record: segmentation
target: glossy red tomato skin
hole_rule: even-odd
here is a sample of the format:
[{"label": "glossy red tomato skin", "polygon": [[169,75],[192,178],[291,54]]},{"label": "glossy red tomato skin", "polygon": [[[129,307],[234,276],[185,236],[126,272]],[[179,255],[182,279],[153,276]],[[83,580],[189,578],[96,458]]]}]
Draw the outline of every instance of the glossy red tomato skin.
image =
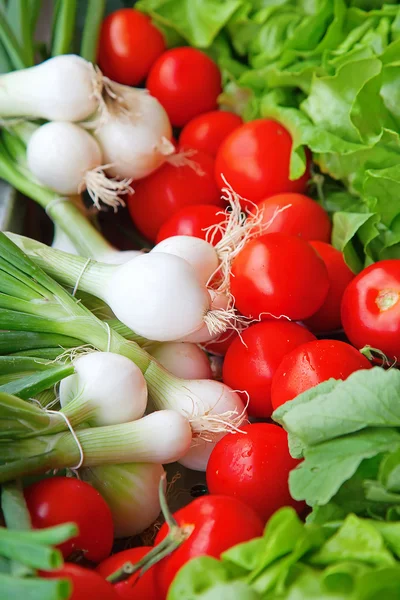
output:
[{"label": "glossy red tomato skin", "polygon": [[205,350],[211,354],[218,356],[225,356],[230,346],[233,342],[238,336],[237,332],[233,330],[224,332],[216,338],[216,339],[201,345]]},{"label": "glossy red tomato skin", "polygon": [[102,24],[99,43],[98,60],[99,65],[104,75],[115,81],[126,85],[135,86],[141,83],[146,77],[150,69],[159,56],[165,51],[165,44],[163,35],[151,22],[150,18],[139,11],[129,8],[115,11],[106,17]]},{"label": "glossy red tomato skin", "polygon": [[41,577],[52,579],[66,579],[70,581],[72,586],[72,594],[68,600],[88,600],[92,598],[98,600],[118,600],[118,596],[115,591],[112,585],[101,576],[94,571],[82,567],[73,563],[65,563],[61,568],[53,571],[45,572],[40,572]]},{"label": "glossy red tomato skin", "polygon": [[294,501],[290,496],[288,484],[289,472],[296,467],[299,461],[290,456],[288,448],[286,431],[274,424],[262,423],[255,423],[240,428],[247,433],[229,434],[225,436],[217,443],[212,452],[208,463],[206,475],[208,489],[211,494],[226,493],[241,500],[254,509],[265,523],[277,509],[286,505],[292,506],[300,512],[305,504]]},{"label": "glossy red tomato skin", "polygon": [[[286,354],[298,346],[317,338],[304,327],[295,323],[271,320],[262,322],[252,325],[241,334],[242,340],[238,338],[231,344],[226,354],[223,366],[223,382],[235,390],[245,390],[249,395],[248,414],[253,417],[264,418],[270,417],[272,412],[271,397],[271,386],[273,374]],[[247,402],[247,395],[243,393],[241,395],[244,402]]]},{"label": "glossy red tomato skin", "polygon": [[341,313],[344,330],[349,339],[356,347],[361,348],[368,345],[381,350],[392,359],[400,360],[400,259],[392,259],[378,262],[368,267],[356,276],[346,289],[342,301]]},{"label": "glossy red tomato skin", "polygon": [[311,316],[321,307],[327,295],[329,287],[328,273],[323,261],[309,244],[298,237],[279,233],[271,233],[250,241],[232,262],[231,290],[237,309],[245,316],[268,318],[279,317],[283,315],[292,320],[302,320]]},{"label": "glossy red tomato skin", "polygon": [[[222,552],[234,545],[262,535],[263,529],[263,522],[253,510],[238,499],[223,495],[202,496],[176,512],[174,516],[180,526],[194,527],[191,534],[178,549],[155,565],[155,578],[160,600],[164,600],[170,585],[178,570],[192,558],[205,555],[218,558]],[[158,533],[155,541],[155,545],[159,544],[168,533],[168,527],[165,523]]]},{"label": "glossy red tomato skin", "polygon": [[324,262],[327,269],[330,283],[329,290],[325,301],[318,311],[311,317],[305,321],[306,326],[312,331],[316,333],[327,332],[331,332],[341,328],[341,304],[344,292],[348,284],[354,279],[355,275],[346,264],[342,253],[331,245],[320,241],[311,241],[309,243],[321,257]]},{"label": "glossy red tomato skin", "polygon": [[243,123],[242,119],[236,114],[230,112],[217,110],[199,115],[187,123],[180,134],[179,141],[180,147],[185,148],[192,148],[201,150],[215,156],[220,146],[226,137]]},{"label": "glossy red tomato skin", "polygon": [[[207,235],[206,229],[216,224],[224,222],[227,218],[226,214],[220,207],[216,207],[212,205],[194,205],[190,206],[186,206],[180,210],[164,223],[157,235],[156,244],[167,238],[180,235],[198,237],[196,238],[206,239]],[[217,231],[213,238],[213,245],[217,244],[222,238],[221,233]]]},{"label": "glossy red tomato skin", "polygon": [[296,348],[285,356],[275,372],[272,382],[271,394],[272,404],[274,410],[303,392],[331,378],[346,380],[353,372],[363,369],[368,369],[372,367],[371,363],[355,348],[349,344],[341,341],[324,339],[309,342]]},{"label": "glossy red tomato skin", "polygon": [[289,168],[292,140],[288,131],[281,125],[275,121],[268,119],[259,119],[244,124],[232,132],[224,141],[219,148],[216,159],[215,170],[217,180],[221,188],[225,185],[221,177],[221,173],[237,193],[254,203],[258,203],[266,198],[275,194],[290,192],[304,193],[309,176],[309,163],[302,178],[293,181],[289,180]]},{"label": "glossy red tomato skin", "polygon": [[331,223],[328,215],[324,209],[314,200],[303,194],[295,193],[282,193],[270,197],[259,203],[259,209],[263,214],[263,218],[262,223],[269,226],[265,233],[281,232],[291,235],[298,235],[303,239],[308,241],[313,240],[319,240],[325,242],[330,242],[331,234]]},{"label": "glossy red tomato skin", "polygon": [[182,127],[192,119],[201,114],[216,109],[218,96],[221,92],[221,76],[217,65],[205,54],[199,50],[189,47],[180,47],[165,51],[156,61],[150,71],[146,86],[152,95],[157,98],[165,109],[173,126]]},{"label": "glossy red tomato skin", "polygon": [[201,174],[188,165],[177,167],[166,163],[149,176],[137,182],[134,194],[130,195],[127,202],[131,217],[136,227],[148,239],[154,242],[162,225],[182,208],[190,205],[209,204],[223,208],[224,204],[220,197],[220,193],[214,178],[214,159],[205,153],[199,152],[190,159],[197,163],[203,174]]},{"label": "glossy red tomato skin", "polygon": [[74,478],[66,477],[53,477],[38,481],[25,488],[24,494],[31,517],[33,527],[39,529],[53,526],[68,522],[73,522],[77,524],[79,531],[78,536],[58,546],[63,554],[64,558],[68,558],[74,551],[81,550],[87,559],[94,562],[99,562],[109,556],[112,548],[114,531],[111,511],[102,496],[91,486],[87,483]]},{"label": "glossy red tomato skin", "polygon": [[[136,573],[126,580],[113,585],[115,591],[118,597],[127,600],[158,600],[157,597],[153,569],[150,569],[141,577]],[[127,562],[134,564],[143,558],[152,548],[147,546],[133,548],[116,553],[111,556],[97,566],[96,570],[102,577],[106,578],[119,569]]]}]

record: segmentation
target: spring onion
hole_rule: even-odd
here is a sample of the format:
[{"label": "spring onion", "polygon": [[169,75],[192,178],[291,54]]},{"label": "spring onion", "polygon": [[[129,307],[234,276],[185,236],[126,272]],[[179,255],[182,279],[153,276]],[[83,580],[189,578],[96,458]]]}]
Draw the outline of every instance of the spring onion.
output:
[{"label": "spring onion", "polygon": [[147,351],[166,369],[172,374],[183,379],[212,379],[212,373],[209,360],[206,354],[200,347],[195,344],[182,342],[169,342],[147,347]]}]

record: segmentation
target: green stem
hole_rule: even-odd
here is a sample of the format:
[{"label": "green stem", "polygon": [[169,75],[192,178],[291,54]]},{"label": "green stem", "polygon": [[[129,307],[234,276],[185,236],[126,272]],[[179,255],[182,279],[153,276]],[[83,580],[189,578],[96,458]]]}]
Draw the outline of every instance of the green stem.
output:
[{"label": "green stem", "polygon": [[5,522],[8,529],[21,530],[28,530],[32,528],[31,520],[22,489],[21,482],[12,482],[7,484],[3,484],[1,492],[1,506]]},{"label": "green stem", "polygon": [[0,355],[15,353],[44,348],[58,348],[58,354],[67,348],[79,346],[81,341],[76,338],[71,338],[61,335],[49,333],[41,333],[18,331],[3,331],[0,336]]},{"label": "green stem", "polygon": [[69,375],[73,374],[74,370],[73,365],[63,365],[51,368],[46,371],[39,372],[34,374],[19,378],[19,379],[0,386],[0,392],[11,394],[26,400],[34,396],[38,393],[47,389]]},{"label": "green stem", "polygon": [[36,26],[39,16],[41,8],[42,0],[28,0],[29,5],[30,23],[32,39],[34,39],[35,36]]},{"label": "green stem", "polygon": [[67,54],[71,51],[71,46],[73,39],[75,27],[75,20],[77,4],[77,0],[60,0],[56,19],[52,49],[52,55],[53,57],[58,55]]},{"label": "green stem", "polygon": [[4,13],[0,10],[0,40],[8,54],[15,70],[24,69],[26,66],[24,53],[5,17]]},{"label": "green stem", "polygon": [[82,36],[82,40],[80,52],[81,56],[92,63],[96,63],[97,51],[98,46],[100,29],[105,10],[105,0],[88,0],[88,5],[86,15],[85,23]]},{"label": "green stem", "polygon": [[66,600],[71,597],[71,584],[69,580],[65,579],[20,578],[7,575],[0,575],[0,586],[2,598],[20,600],[20,599],[39,600]]},{"label": "green stem", "polygon": [[7,4],[7,21],[14,33],[18,42],[20,45],[24,58],[25,67],[29,67],[34,65],[34,59],[33,40],[31,14],[30,10],[31,8],[29,0],[13,0]]}]

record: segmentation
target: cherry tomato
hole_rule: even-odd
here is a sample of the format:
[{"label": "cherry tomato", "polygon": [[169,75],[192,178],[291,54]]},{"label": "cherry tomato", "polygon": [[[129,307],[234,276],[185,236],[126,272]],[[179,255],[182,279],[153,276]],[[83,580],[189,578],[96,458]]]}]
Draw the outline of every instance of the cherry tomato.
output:
[{"label": "cherry tomato", "polygon": [[372,367],[371,362],[350,344],[340,341],[323,339],[309,342],[296,348],[285,356],[276,370],[272,380],[271,397],[274,410],[303,392],[331,378],[344,380],[355,371]]},{"label": "cherry tomato", "polygon": [[[127,600],[158,600],[157,597],[153,573],[154,569],[150,569],[140,578],[138,573],[133,574],[130,578],[124,581],[114,584],[114,589],[118,597]],[[102,577],[106,578],[119,569],[127,562],[135,563],[142,559],[152,548],[145,546],[143,547],[137,547],[119,552],[111,556],[97,566],[96,570]]]},{"label": "cherry tomato", "polygon": [[299,511],[304,508],[304,504],[294,501],[290,496],[288,484],[289,472],[296,467],[299,461],[291,457],[288,448],[286,431],[274,424],[256,423],[241,428],[244,433],[227,434],[216,445],[211,453],[206,474],[208,488],[211,494],[218,494],[222,493],[233,496],[241,500],[254,509],[265,522],[282,506],[291,505]]},{"label": "cherry tomato", "polygon": [[[167,238],[180,235],[197,237],[205,240],[207,236],[206,229],[212,226],[225,221],[227,217],[225,212],[221,208],[210,205],[195,205],[191,206],[186,206],[180,210],[164,223],[157,235],[156,244]],[[218,243],[223,236],[218,230],[213,237],[212,241],[214,245]]]},{"label": "cherry tomato", "polygon": [[181,209],[190,205],[210,204],[221,207],[225,205],[220,197],[220,193],[215,183],[213,170],[214,164],[213,158],[205,153],[199,151],[191,158],[198,166],[200,170],[195,169],[189,165],[178,167],[167,163],[147,177],[137,182],[134,193],[128,197],[128,207],[132,220],[140,232],[149,240],[154,241],[161,226]]},{"label": "cherry tomato", "polygon": [[281,124],[269,119],[260,119],[246,123],[232,132],[221,145],[217,154],[215,168],[216,177],[221,188],[225,185],[221,177],[221,173],[237,193],[250,201],[257,203],[272,195],[287,192],[304,192],[309,178],[309,163],[307,166],[306,171],[302,177],[292,182],[289,178],[289,168],[292,140],[288,131]]},{"label": "cherry tomato", "polygon": [[72,594],[68,600],[87,600],[91,599],[102,600],[118,600],[119,597],[111,584],[96,572],[82,567],[76,564],[70,563],[66,563],[59,569],[47,572],[40,572],[40,575],[45,578],[67,579],[71,582],[72,588]]},{"label": "cherry tomato", "polygon": [[215,339],[209,342],[202,344],[203,348],[209,353],[219,356],[225,356],[228,349],[233,342],[238,336],[237,332],[233,330],[227,331],[222,333]]},{"label": "cherry tomato", "polygon": [[150,71],[146,86],[152,95],[158,99],[165,109],[173,126],[182,127],[192,119],[201,114],[216,109],[218,96],[221,92],[221,77],[218,67],[208,56],[199,50],[189,47],[180,47],[166,51],[156,61]]},{"label": "cherry tomato", "polygon": [[165,51],[165,43],[162,34],[152,23],[149,17],[142,13],[130,8],[115,11],[106,17],[102,24],[99,43],[98,62],[103,74],[114,81],[131,86],[137,85],[144,80],[156,59]]},{"label": "cherry tomato", "polygon": [[181,132],[179,140],[180,147],[197,149],[205,151],[214,156],[216,155],[221,144],[228,135],[242,124],[242,119],[237,115],[230,112],[217,110],[202,114],[187,123]]},{"label": "cherry tomato", "polygon": [[379,349],[392,359],[400,360],[400,259],[394,259],[381,261],[370,266],[356,276],[348,286],[343,296],[341,313],[343,326],[346,334],[350,340],[356,347],[361,348],[366,345]]},{"label": "cherry tomato", "polygon": [[[262,535],[263,527],[263,522],[253,509],[238,499],[222,495],[203,496],[196,499],[183,508],[177,511],[174,516],[178,524],[191,532],[188,538],[173,552],[154,566],[154,573],[159,600],[165,600],[170,585],[178,570],[192,558],[199,556],[206,555],[218,558],[220,554],[232,546]],[[165,523],[158,532],[155,542],[157,546],[166,536],[168,532],[168,527]]]},{"label": "cherry tomato", "polygon": [[304,322],[313,332],[328,332],[338,330],[341,326],[341,303],[344,292],[347,286],[354,278],[354,274],[346,264],[342,253],[329,244],[319,241],[312,241],[308,243],[318,252],[324,262],[327,269],[330,283],[329,291],[324,303],[314,315]]},{"label": "cherry tomato", "polygon": [[324,242],[329,242],[331,235],[331,224],[327,213],[318,203],[307,196],[297,193],[281,193],[264,200],[258,205],[263,214],[262,224],[269,227],[265,233],[280,232],[292,235],[298,235],[305,240],[320,240]]},{"label": "cherry tomato", "polygon": [[[251,326],[240,335],[242,339],[238,338],[231,344],[226,354],[223,366],[223,382],[235,390],[246,390],[249,396],[248,414],[253,417],[268,418],[272,414],[271,395],[271,386],[273,374],[285,355],[298,346],[317,338],[305,328],[297,324],[285,321],[265,321]],[[246,403],[247,394],[241,394],[242,398]]]},{"label": "cherry tomato", "polygon": [[285,316],[292,320],[301,320],[311,316],[321,307],[327,295],[329,286],[328,274],[323,261],[309,244],[300,238],[280,233],[271,233],[250,241],[237,256],[232,263],[231,289],[237,309],[244,315],[257,318],[261,316],[267,318]]},{"label": "cherry tomato", "polygon": [[111,511],[102,496],[91,486],[87,483],[70,477],[53,477],[38,481],[25,488],[24,494],[31,517],[33,527],[39,529],[53,526],[68,522],[73,522],[77,524],[79,531],[78,536],[60,545],[59,548],[63,554],[64,558],[68,558],[75,550],[81,550],[87,559],[94,562],[99,562],[109,556],[112,548],[114,531]]}]

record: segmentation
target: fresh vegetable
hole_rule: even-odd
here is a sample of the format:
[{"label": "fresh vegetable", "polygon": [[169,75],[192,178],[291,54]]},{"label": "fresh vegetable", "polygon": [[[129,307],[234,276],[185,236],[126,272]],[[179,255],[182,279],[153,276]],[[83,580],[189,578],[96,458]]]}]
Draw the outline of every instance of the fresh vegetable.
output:
[{"label": "fresh vegetable", "polygon": [[173,126],[181,127],[187,124],[190,120],[199,115],[217,108],[217,98],[221,90],[221,78],[219,70],[215,63],[204,53],[189,47],[173,48],[165,52],[157,59],[150,70],[146,83],[147,88],[154,97],[158,99],[165,109]]},{"label": "fresh vegetable", "polygon": [[341,305],[344,292],[347,286],[354,278],[354,274],[345,263],[343,253],[338,250],[329,244],[319,241],[312,241],[308,243],[313,247],[323,260],[327,269],[330,283],[327,297],[318,311],[311,317],[305,320],[305,324],[314,332],[331,332],[340,329],[342,324],[341,319]]},{"label": "fresh vegetable", "polygon": [[179,139],[179,144],[181,148],[195,149],[203,151],[211,155],[216,156],[218,150],[225,138],[242,124],[242,119],[236,114],[226,111],[212,111],[210,112],[201,114],[188,122],[182,130]]},{"label": "fresh vegetable", "polygon": [[162,33],[152,24],[150,19],[142,13],[131,8],[127,8],[114,11],[105,18],[102,24],[99,41],[98,60],[99,65],[105,75],[114,81],[127,85],[136,86],[144,80],[155,61],[165,50],[165,44]]},{"label": "fresh vegetable", "polygon": [[202,152],[197,151],[190,159],[193,163],[180,166],[165,164],[155,172],[135,186],[135,194],[128,197],[128,206],[131,217],[138,230],[148,239],[154,241],[162,225],[179,210],[187,206],[209,204],[221,207],[225,205],[220,198],[220,194],[214,179],[214,161],[210,156]]},{"label": "fresh vegetable", "polygon": [[78,550],[89,560],[97,563],[108,557],[112,548],[114,531],[110,509],[100,494],[88,484],[73,478],[60,476],[41,480],[25,488],[24,493],[31,518],[33,527],[38,530],[70,522],[77,524],[79,535],[58,546],[66,559]]},{"label": "fresh vegetable", "polygon": [[300,179],[290,180],[289,175],[289,165],[292,140],[288,131],[282,125],[272,120],[260,119],[245,124],[233,131],[222,143],[217,153],[215,165],[215,174],[221,188],[224,184],[222,175],[239,195],[252,202],[258,203],[269,196],[286,192],[293,192],[304,193],[309,175],[307,169]]},{"label": "fresh vegetable", "polygon": [[222,239],[223,232],[217,230],[210,235],[206,232],[210,227],[224,223],[226,219],[226,215],[225,211],[218,207],[211,205],[188,205],[179,210],[160,227],[155,241],[158,243],[172,236],[193,236],[202,239],[211,238],[206,240],[215,245]]},{"label": "fresh vegetable", "polygon": [[283,429],[274,424],[262,423],[257,423],[241,427],[241,432],[234,434],[228,434],[219,441],[212,452],[207,467],[207,486],[211,494],[225,494],[239,499],[259,514],[265,523],[278,508],[287,505],[293,506],[299,511],[303,510],[303,505],[294,501],[290,496],[288,483],[289,473],[299,463],[290,456],[287,446],[287,434]]},{"label": "fresh vegetable", "polygon": [[294,323],[283,321],[275,321],[271,320],[252,325],[244,331],[229,345],[223,365],[223,381],[233,389],[245,391],[241,395],[244,401],[248,398],[248,412],[250,416],[268,418],[272,414],[271,395],[271,388],[272,378],[277,368],[285,355],[295,348],[316,338],[306,328]]},{"label": "fresh vegetable", "polygon": [[223,333],[216,337],[214,340],[206,342],[203,345],[204,349],[211,354],[218,356],[225,356],[226,353],[231,344],[238,336],[238,332],[232,330]]},{"label": "fresh vegetable", "polygon": [[65,563],[60,569],[49,571],[42,571],[41,576],[47,579],[63,579],[71,582],[72,590],[72,594],[68,600],[86,600],[92,596],[99,600],[118,600],[119,596],[114,590],[112,585],[94,571],[83,567],[73,563]]},{"label": "fresh vegetable", "polygon": [[271,233],[250,241],[236,257],[232,265],[231,289],[237,309],[243,314],[255,318],[274,318],[284,317],[295,320],[301,320],[311,316],[321,307],[328,293],[329,281],[326,268],[322,260],[311,246],[298,237],[279,233]]},{"label": "fresh vegetable", "polygon": [[[156,588],[153,569],[149,569],[143,576],[139,577],[137,573],[133,574],[129,579],[114,584],[113,587],[118,597],[127,600],[158,600],[156,592]],[[106,559],[96,567],[96,571],[102,576],[106,578],[122,568],[125,563],[129,562],[134,564],[143,558],[152,548],[148,546],[141,546],[132,548],[118,552]]]},{"label": "fresh vegetable", "polygon": [[370,266],[360,273],[347,287],[344,293],[342,303],[342,321],[346,334],[352,343],[360,348],[366,345],[376,348],[395,360],[400,357],[400,344],[399,340],[400,326],[400,259],[382,261]]},{"label": "fresh vegetable", "polygon": [[333,340],[324,339],[311,341],[297,347],[285,356],[276,370],[272,378],[271,395],[272,406],[275,409],[312,387],[330,379],[346,379],[353,371],[370,369],[372,366],[368,359],[352,346],[344,342]]},{"label": "fresh vegetable", "polygon": [[204,351],[198,346],[194,344],[186,342],[172,342],[148,347],[149,353],[165,368],[171,373],[176,376],[185,379],[212,379],[212,372],[209,359]]}]

